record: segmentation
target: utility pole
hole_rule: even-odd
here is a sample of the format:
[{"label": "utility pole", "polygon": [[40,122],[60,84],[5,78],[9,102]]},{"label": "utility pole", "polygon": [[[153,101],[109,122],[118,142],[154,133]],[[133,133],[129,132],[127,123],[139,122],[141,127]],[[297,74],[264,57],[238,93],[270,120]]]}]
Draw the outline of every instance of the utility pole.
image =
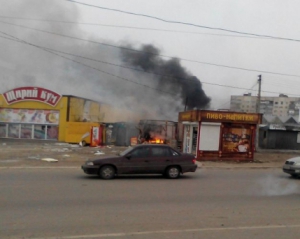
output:
[{"label": "utility pole", "polygon": [[259,87],[258,92],[257,103],[256,107],[257,105],[256,112],[257,113],[259,113],[260,109],[261,94],[261,75],[257,76],[259,77],[258,82]]},{"label": "utility pole", "polygon": [[[259,75],[258,78],[258,84],[259,86],[257,99],[256,112],[258,114],[260,113],[260,109],[261,93],[261,75]],[[258,123],[256,130],[256,134],[255,149],[257,151],[259,147],[259,125]]]}]

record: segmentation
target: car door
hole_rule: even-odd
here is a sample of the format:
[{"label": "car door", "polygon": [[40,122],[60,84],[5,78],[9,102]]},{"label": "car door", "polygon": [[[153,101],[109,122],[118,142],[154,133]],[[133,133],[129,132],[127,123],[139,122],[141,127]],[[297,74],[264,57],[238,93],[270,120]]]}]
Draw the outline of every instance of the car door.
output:
[{"label": "car door", "polygon": [[147,172],[148,164],[148,159],[150,156],[150,146],[144,145],[146,146],[140,147],[139,147],[133,150],[126,155],[124,157],[121,168],[120,173],[129,174],[136,174],[143,173]]},{"label": "car door", "polygon": [[165,169],[167,166],[172,164],[172,158],[173,158],[170,150],[169,147],[157,146],[152,146],[151,151],[151,158],[149,158],[149,172],[154,173],[162,173],[166,170]]}]

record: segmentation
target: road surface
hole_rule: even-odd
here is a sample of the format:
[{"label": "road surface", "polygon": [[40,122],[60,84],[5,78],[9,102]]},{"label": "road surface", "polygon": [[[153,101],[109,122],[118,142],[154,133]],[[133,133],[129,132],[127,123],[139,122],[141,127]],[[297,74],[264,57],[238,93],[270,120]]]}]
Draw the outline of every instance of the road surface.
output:
[{"label": "road surface", "polygon": [[1,168],[0,173],[0,238],[56,238],[71,239],[94,238],[115,238],[119,239],[132,238],[142,239],[155,238],[212,238],[235,239],[297,238],[300,233],[300,209],[299,205],[300,187],[300,180],[293,179],[283,173],[278,169],[208,169],[204,167],[196,172],[187,174],[177,180],[166,179],[160,176],[125,176],[106,181],[93,176],[84,175],[80,168]]}]

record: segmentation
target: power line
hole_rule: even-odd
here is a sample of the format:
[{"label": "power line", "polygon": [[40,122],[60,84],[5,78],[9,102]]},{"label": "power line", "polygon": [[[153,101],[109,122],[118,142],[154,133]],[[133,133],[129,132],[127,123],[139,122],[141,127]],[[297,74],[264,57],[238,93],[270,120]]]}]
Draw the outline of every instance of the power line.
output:
[{"label": "power line", "polygon": [[[15,39],[19,42],[35,47],[50,53],[52,54],[68,60],[76,63],[103,73],[107,75],[111,76],[139,85],[149,88],[153,90],[158,91],[172,95],[176,95],[176,94],[169,92],[164,91],[156,88],[153,88],[147,85],[142,84],[126,78],[115,75],[99,69],[83,63],[69,58],[53,52],[52,51],[36,45],[30,43],[20,39],[8,34],[1,31],[0,32],[1,33]],[[1,35],[0,37],[2,37]]]},{"label": "power line", "polygon": [[[268,39],[270,38],[260,37],[249,36],[237,35],[222,34],[210,33],[204,33],[198,32],[184,31],[174,30],[162,29],[154,28],[138,27],[119,25],[106,24],[92,23],[76,22],[72,21],[54,20],[44,19],[26,18],[22,17],[18,17],[0,16],[0,18],[10,19],[25,20],[33,21],[57,23],[70,24],[84,25],[95,26],[99,26],[117,28],[131,29],[138,30],[156,31],[163,32],[177,33],[190,34],[202,35],[223,36],[227,37],[244,38],[264,39]],[[273,40],[275,39],[270,39]]]},{"label": "power line", "polygon": [[[252,91],[252,90],[258,83],[259,82],[255,82],[255,84],[250,88],[246,90],[243,94],[244,94],[248,91]],[[220,109],[224,106],[231,102],[231,100],[227,101],[218,107],[216,108]]]},{"label": "power line", "polygon": [[[140,72],[145,74],[149,74],[158,76],[167,77],[175,79],[183,79],[189,81],[189,79],[183,78],[167,75],[160,74],[146,71],[137,69],[135,68],[125,66],[107,62],[90,58],[79,55],[74,54],[61,51],[49,48],[38,46],[38,45],[23,41],[24,40],[20,40],[17,38],[13,39],[13,36],[11,36],[7,34],[0,31],[0,33],[10,36],[11,38],[0,36],[1,37],[6,39],[15,41],[21,43],[36,47],[49,52],[55,52],[81,58],[88,60],[97,62],[110,65],[115,66]],[[201,83],[205,84],[218,86],[223,87],[233,88],[238,89],[247,89],[245,88],[244,88],[233,86],[219,84],[206,82],[200,81]]]},{"label": "power line", "polygon": [[252,36],[262,37],[275,39],[292,41],[299,42],[300,42],[300,40],[298,39],[286,38],[282,37],[278,37],[267,35],[257,34],[253,33],[249,33],[240,31],[214,27],[207,26],[184,22],[178,21],[168,20],[154,16],[126,11],[122,10],[104,7],[93,5],[75,1],[73,0],[66,0],[66,1],[91,7],[98,8],[104,10],[112,11],[132,15],[149,18],[169,23],[176,24],[191,26],[195,27],[208,29],[212,30],[216,30],[229,32],[238,34],[242,34]]},{"label": "power line", "polygon": [[[77,63],[93,69],[104,73],[114,77],[119,78],[123,80],[129,81],[133,83],[141,85],[151,89],[174,95],[176,95],[169,92],[163,91],[162,90],[145,85],[126,78],[120,77],[116,75],[109,73],[99,69],[80,62],[74,60],[63,56],[57,53],[59,53],[81,58],[88,60],[95,61],[101,63],[110,65],[129,69],[147,74],[155,75],[160,76],[167,77],[175,79],[179,79],[190,80],[184,78],[176,77],[168,75],[164,75],[156,73],[149,72],[133,68],[120,65],[102,61],[82,56],[53,49],[44,47],[24,41],[1,31],[0,32],[1,33],[9,37],[5,37],[1,36],[0,37],[10,40],[29,45],[40,49],[61,57],[66,59]],[[237,89],[251,91],[257,91],[255,90],[251,90],[253,89],[255,85],[251,87],[251,89],[241,87],[225,85],[214,83],[199,81],[203,84],[211,85],[215,86],[232,88],[233,89]],[[279,92],[266,91],[262,91],[262,92],[279,94]],[[288,94],[291,95],[297,95],[298,97],[298,94]]]},{"label": "power line", "polygon": [[[166,58],[176,58],[183,61],[195,63],[205,65],[213,66],[231,69],[247,71],[252,72],[268,74],[285,76],[294,77],[300,78],[300,75],[287,74],[283,73],[275,72],[260,70],[245,68],[230,66],[212,63],[200,61],[181,58],[170,56],[159,54],[155,54],[151,52],[146,52],[146,53]],[[44,30],[33,28],[21,25],[0,21],[0,23],[11,25],[23,28],[37,31],[45,33],[63,37],[88,42],[95,44],[103,45],[103,46],[115,48],[125,50],[136,52],[141,52],[145,53],[145,52],[127,47],[118,46],[106,43],[84,39],[80,38],[52,32]]]}]

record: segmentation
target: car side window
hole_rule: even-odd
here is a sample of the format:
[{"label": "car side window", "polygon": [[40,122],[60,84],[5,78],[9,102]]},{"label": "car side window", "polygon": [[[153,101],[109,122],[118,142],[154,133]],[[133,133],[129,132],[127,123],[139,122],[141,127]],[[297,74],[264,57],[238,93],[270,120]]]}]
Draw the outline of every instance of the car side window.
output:
[{"label": "car side window", "polygon": [[177,152],[171,149],[170,149],[172,156],[178,156],[181,155]]},{"label": "car side window", "polygon": [[134,150],[131,154],[132,159],[133,158],[137,158],[146,157],[150,156],[150,148],[148,147],[140,147],[142,148],[138,148]]},{"label": "car side window", "polygon": [[171,154],[168,148],[164,147],[153,147],[152,150],[152,156],[156,157],[160,157],[171,156]]}]

